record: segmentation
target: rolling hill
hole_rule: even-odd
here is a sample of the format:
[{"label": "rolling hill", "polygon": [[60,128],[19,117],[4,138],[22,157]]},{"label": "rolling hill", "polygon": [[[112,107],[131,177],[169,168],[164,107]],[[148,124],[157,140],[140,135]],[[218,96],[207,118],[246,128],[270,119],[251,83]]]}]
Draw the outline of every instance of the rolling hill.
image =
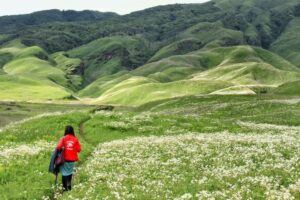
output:
[{"label": "rolling hill", "polygon": [[274,88],[274,92],[275,94],[286,95],[299,96],[300,94],[300,89],[299,91],[300,86],[300,82],[299,80],[297,81],[292,81],[285,83],[281,85],[275,89]]},{"label": "rolling hill", "polygon": [[25,48],[5,48],[1,49],[1,69],[2,71],[0,80],[1,86],[1,100],[41,100],[62,99],[71,96],[70,90],[68,88],[69,84],[64,72],[57,67],[55,61],[51,59],[49,55],[44,50],[36,46]]},{"label": "rolling hill", "polygon": [[[109,87],[103,88],[100,97],[92,102],[108,104],[131,105],[135,106],[152,101],[169,98],[188,95],[219,94],[255,94],[267,89],[271,90],[285,83],[292,81],[300,80],[300,70],[296,67],[275,54],[265,50],[248,46],[238,46],[234,47],[221,47],[208,50],[200,50],[184,55],[174,56],[142,66],[125,75],[120,76],[121,78]],[[80,97],[95,97],[88,94],[86,89],[84,89],[85,94]],[[91,91],[89,87],[96,87],[96,82],[87,87]],[[169,77],[173,78],[171,81]]]},{"label": "rolling hill", "polygon": [[26,15],[0,17],[0,24],[3,28],[0,32],[0,82],[2,89],[0,100],[8,99],[15,100],[50,100],[77,99],[87,103],[126,105],[137,106],[148,102],[188,95],[269,94],[299,95],[299,85],[300,75],[299,62],[300,50],[299,46],[300,4],[297,0],[280,1],[258,0],[214,0],[201,4],[180,4],[155,7],[122,16],[112,13],[104,13],[92,11],[81,12],[52,10],[39,12]]}]

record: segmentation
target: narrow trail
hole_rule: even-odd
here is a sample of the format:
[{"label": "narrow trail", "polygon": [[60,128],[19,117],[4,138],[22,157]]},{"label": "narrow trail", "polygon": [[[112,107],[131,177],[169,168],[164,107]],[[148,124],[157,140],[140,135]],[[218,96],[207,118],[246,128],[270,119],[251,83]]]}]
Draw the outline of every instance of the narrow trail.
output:
[{"label": "narrow trail", "polygon": [[85,133],[84,128],[84,124],[91,119],[91,116],[89,116],[89,117],[85,119],[79,123],[79,133],[81,137],[86,143],[91,144],[93,143],[87,139]]},{"label": "narrow trail", "polygon": [[[86,147],[86,150],[85,148],[83,145],[82,148],[83,149],[87,151],[85,158],[79,161],[78,165],[79,167],[84,164],[87,159],[92,153],[95,147],[95,145],[91,140],[86,137],[86,134],[84,128],[84,124],[90,120],[93,117],[89,116],[83,120],[79,123],[79,134],[82,141],[83,139],[83,142],[81,142],[81,146],[84,142],[85,143],[89,146],[91,147]],[[78,173],[77,171],[76,173]]]}]

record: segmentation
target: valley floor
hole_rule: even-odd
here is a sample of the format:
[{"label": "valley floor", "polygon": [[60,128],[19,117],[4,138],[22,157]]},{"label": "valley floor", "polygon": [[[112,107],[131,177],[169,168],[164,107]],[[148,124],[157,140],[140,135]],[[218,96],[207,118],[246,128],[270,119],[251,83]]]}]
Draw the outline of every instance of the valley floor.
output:
[{"label": "valley floor", "polygon": [[[300,165],[299,161],[300,145],[300,102],[299,98],[259,96],[191,96],[148,103],[136,108],[93,112],[94,106],[70,107],[67,112],[61,112],[65,108],[58,106],[38,106],[48,114],[34,113],[29,119],[10,124],[0,131],[1,136],[0,143],[0,191],[1,199],[179,199],[300,199]],[[61,194],[54,184],[54,176],[47,172],[51,152],[62,135],[64,126],[68,124],[73,125],[82,144],[83,148],[77,168],[72,192]],[[20,108],[32,109],[39,105],[23,104]],[[10,106],[1,104],[2,111]],[[17,117],[9,120],[20,120]],[[9,111],[14,112],[15,106]],[[2,118],[8,118],[1,114]]]}]

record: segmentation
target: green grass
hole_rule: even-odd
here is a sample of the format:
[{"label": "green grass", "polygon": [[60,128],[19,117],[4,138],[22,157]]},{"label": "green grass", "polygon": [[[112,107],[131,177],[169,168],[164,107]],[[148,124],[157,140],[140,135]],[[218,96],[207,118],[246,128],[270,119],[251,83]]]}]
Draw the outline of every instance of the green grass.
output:
[{"label": "green grass", "polygon": [[102,95],[104,92],[123,81],[131,77],[131,76],[128,72],[124,71],[122,71],[113,75],[105,76],[96,80],[86,87],[78,92],[79,97],[84,98],[96,98]]},{"label": "green grass", "polygon": [[115,74],[120,71],[132,69],[138,65],[142,62],[145,49],[144,43],[137,37],[129,37],[113,36],[115,37],[100,38],[102,39],[95,40],[87,44],[74,49],[68,52],[71,57],[77,57],[82,59],[87,67],[84,76],[87,82],[89,83],[93,81],[102,76]]},{"label": "green grass", "polygon": [[300,73],[296,72],[286,71],[277,69],[270,65],[265,63],[260,63],[250,62],[248,63],[237,64],[220,66],[216,68],[199,73],[193,78],[198,79],[219,80],[228,81],[240,85],[263,85],[278,86],[290,80],[300,80]]},{"label": "green grass", "polygon": [[[203,71],[209,68],[215,67],[221,63],[225,58],[225,53],[221,53],[215,52],[218,50],[208,50],[206,51],[196,51],[185,55],[173,56],[163,59],[159,61],[150,63],[140,67],[133,71],[132,74],[140,76],[151,76],[155,78],[156,75],[158,80],[162,82],[166,82],[183,79],[190,75],[196,71]],[[176,76],[173,77],[171,74],[175,72]],[[179,77],[178,74],[182,74]],[[190,72],[191,74],[187,74]]]},{"label": "green grass", "polygon": [[94,106],[90,106],[68,104],[53,104],[33,103],[17,102],[1,101],[0,104],[0,127],[2,127],[14,122],[20,121],[21,120],[39,115],[46,113],[51,113],[65,111],[63,112],[76,111],[86,111],[90,110],[94,108]]},{"label": "green grass", "polygon": [[196,126],[196,120],[194,127],[197,127],[197,131],[204,132],[208,131],[207,128],[211,128],[215,132],[227,130],[231,132],[242,132],[247,130],[236,124],[237,121],[249,121],[259,123],[269,123],[277,125],[299,126],[300,124],[299,120],[297,119],[299,115],[300,102],[291,103],[289,104],[287,100],[294,100],[288,96],[260,95],[230,95],[226,96],[210,95],[208,96],[191,96],[175,98],[167,100],[152,102],[142,105],[136,109],[141,112],[150,110],[154,112],[166,113],[173,116],[187,115],[192,117],[193,115],[199,117],[203,126]]},{"label": "green grass", "polygon": [[170,82],[178,80],[187,79],[193,74],[199,71],[199,69],[194,67],[172,67],[161,72],[157,72],[149,75],[148,78],[150,78],[156,80],[160,82]]},{"label": "green grass", "polygon": [[83,66],[82,61],[78,58],[69,58],[65,52],[59,52],[54,54],[50,57],[56,62],[56,67],[65,72],[67,78],[68,78],[69,82],[66,86],[74,90],[77,90],[81,88],[83,83],[82,72],[83,74]]},{"label": "green grass", "polygon": [[8,53],[14,56],[18,54],[21,50],[20,48],[16,47],[9,47],[5,48],[1,48],[0,51],[2,53]]},{"label": "green grass", "polygon": [[185,31],[179,35],[179,37],[184,38],[196,38],[201,41],[202,45],[207,45],[208,48],[210,43],[216,43],[220,46],[228,46],[228,44],[233,45],[243,44],[243,33],[240,31],[225,28],[220,21],[212,23],[208,22],[202,22],[189,28]]},{"label": "green grass", "polygon": [[64,52],[58,52],[52,55],[53,61],[54,59],[57,64],[57,67],[64,71],[69,72],[69,73],[75,70],[80,67],[81,61],[79,58],[70,58],[65,55],[68,55]]},{"label": "green grass", "polygon": [[296,18],[295,19],[291,21],[288,25],[286,29],[280,37],[273,43],[272,42],[271,50],[277,53],[285,58],[298,67],[300,67],[299,61],[300,63],[299,55],[300,51],[299,46],[299,40],[300,36],[299,31],[300,31],[300,27],[299,22],[300,24],[300,19]]},{"label": "green grass", "polygon": [[[274,187],[278,198],[283,196],[282,190],[276,190],[277,185],[288,189],[288,193],[298,199],[299,191],[291,189],[292,185],[296,183],[299,178],[299,165],[293,161],[297,156],[299,145],[297,134],[293,129],[300,125],[300,103],[284,103],[291,98],[283,96],[242,96],[190,96],[152,102],[137,108],[133,111],[88,113],[81,112],[52,116],[46,116],[15,125],[1,133],[0,149],[9,149],[14,152],[23,145],[23,152],[14,155],[10,154],[10,159],[1,159],[0,166],[1,198],[6,199],[22,198],[29,199],[40,199],[44,196],[49,198],[70,199],[87,197],[92,198],[103,198],[107,196],[114,198],[115,192],[126,199],[131,194],[138,198],[153,198],[165,196],[179,197],[189,192],[193,197],[203,191],[217,198],[221,198],[221,193],[229,198],[239,192],[246,198],[267,198],[269,189]],[[73,125],[82,145],[83,151],[80,155],[80,160],[72,191],[61,195],[59,191],[53,188],[54,176],[47,172],[47,167],[52,149],[62,135],[63,127],[68,124]],[[51,108],[41,104],[20,104],[20,109],[30,109],[34,112],[44,109],[59,110],[65,106],[55,105]],[[258,182],[252,182],[252,177],[256,180],[272,180],[267,187],[257,187]],[[85,138],[78,134],[79,123],[86,120],[84,126]],[[35,145],[33,152],[40,151],[30,156],[26,150]],[[147,186],[147,190],[137,187],[142,183]],[[281,167],[274,167],[275,163],[280,163]],[[253,191],[247,194],[245,187]],[[293,167],[287,168],[287,163]],[[4,105],[4,109],[11,105]],[[82,107],[83,111],[89,107]],[[10,163],[3,166],[3,162]],[[156,186],[163,182],[161,187]],[[236,187],[227,187],[229,184]]]},{"label": "green grass", "polygon": [[28,47],[22,43],[21,40],[22,39],[15,39],[10,41],[9,41],[5,43],[2,45],[1,44],[1,48],[18,48],[20,49]]},{"label": "green grass", "polygon": [[[24,24],[24,31],[15,30],[13,23],[1,31],[19,35],[14,39],[0,45],[0,100],[11,100],[7,102],[0,102],[0,199],[188,199],[300,199],[299,184],[300,175],[299,157],[300,97],[299,42],[299,9],[297,0],[288,0],[284,3],[279,0],[216,0],[214,6],[212,2],[201,5],[174,5],[146,10],[106,21],[99,20],[95,22],[49,23],[28,27]],[[50,155],[58,140],[63,134],[64,125],[72,124],[82,144],[82,151],[74,184],[73,191],[61,195],[54,185],[54,176],[47,173]],[[88,103],[121,105],[112,112],[100,111],[93,113],[88,110],[95,107],[68,105],[30,104],[13,101],[49,101],[67,103],[77,95]],[[49,54],[39,46],[47,48],[50,53],[58,49],[66,51]],[[81,122],[85,135],[78,134]],[[0,40],[6,40],[8,35],[0,34]],[[26,47],[23,43],[34,46]]]},{"label": "green grass", "polygon": [[128,85],[128,81],[124,81],[107,91],[96,100],[95,99],[95,103],[105,104],[128,105],[136,106],[152,101],[180,96],[202,94],[207,94],[220,89],[232,86],[230,83],[222,81],[210,81],[206,80],[204,81],[200,80],[200,81],[187,80],[170,82],[171,83],[146,83],[142,80],[142,84],[139,84],[141,79],[131,79]]},{"label": "green grass", "polygon": [[[44,196],[54,194],[52,186],[54,183],[54,176],[47,172],[49,161],[49,156],[54,148],[58,140],[63,134],[63,130],[66,124],[72,124],[76,129],[77,134],[78,132],[78,125],[87,115],[83,113],[78,113],[74,114],[67,114],[63,116],[46,117],[28,122],[20,125],[17,125],[1,134],[6,136],[0,139],[1,146],[6,143],[12,144],[8,148],[14,149],[21,145],[25,145],[26,148],[30,148],[30,145],[35,145],[35,148],[31,146],[31,152],[36,152],[38,147],[44,149],[37,154],[20,156],[16,155],[14,157],[14,162],[3,165],[4,159],[1,163],[0,179],[1,185],[1,199],[18,199],[22,198],[29,199],[40,199]],[[88,146],[83,140],[82,143],[85,147],[84,151],[79,158],[84,158],[85,152],[90,151]],[[40,143],[45,143],[44,146],[39,147]],[[31,162],[27,162],[29,158]]]},{"label": "green grass", "polygon": [[230,87],[223,89],[215,91],[210,94],[215,95],[233,95],[233,94],[237,95],[237,94],[241,95],[245,94],[243,95],[255,95],[256,93],[254,89],[253,91],[251,87],[243,86],[233,86],[231,87]]},{"label": "green grass", "polygon": [[273,91],[276,94],[285,95],[300,96],[300,81],[290,81],[292,82],[288,82],[281,85]]},{"label": "green grass", "polygon": [[4,66],[4,70],[9,74],[14,74],[12,75],[21,74],[35,74],[38,78],[38,76],[42,77],[46,77],[52,74],[63,75],[62,71],[52,66],[49,62],[33,57],[26,58],[20,59],[18,59],[13,61]]},{"label": "green grass", "polygon": [[20,50],[16,55],[15,59],[25,58],[32,57],[36,57],[40,59],[45,60],[47,61],[48,59],[48,55],[46,51],[41,48],[37,46],[34,46],[26,48]]},{"label": "green grass", "polygon": [[[187,70],[192,69],[197,69],[201,71],[221,65],[227,65],[232,64],[253,62],[260,63],[266,63],[271,65],[275,68],[288,71],[300,71],[296,67],[284,59],[268,51],[258,48],[247,46],[233,46],[235,47],[214,48],[210,50],[203,50],[192,52],[188,54],[179,56],[173,56],[156,62],[150,63],[135,70],[132,73],[136,75],[148,76],[151,74],[158,73],[158,72],[162,73],[166,70],[179,68],[186,67]],[[169,79],[172,80],[172,76],[171,75]]]},{"label": "green grass", "polygon": [[[201,94],[245,94],[266,93],[273,88],[290,81],[300,80],[300,70],[284,59],[268,51],[258,48],[247,46],[237,46],[235,47],[227,47],[196,51],[183,55],[173,56],[154,62],[147,64],[136,69],[125,75],[102,78],[95,82],[80,92],[80,97],[98,97],[98,99],[92,102],[104,104],[131,105],[140,105],[148,102],[166,98],[166,99],[178,96]],[[135,78],[130,75],[138,76],[140,78]]]},{"label": "green grass", "polygon": [[0,88],[1,89],[0,98],[2,100],[20,101],[41,100],[46,100],[61,99],[67,97],[71,95],[66,89],[48,80],[36,78],[24,76],[10,75],[0,75],[0,83],[1,81]]},{"label": "green grass", "polygon": [[[197,71],[202,71],[205,66],[202,65],[201,61],[205,62],[206,57],[205,56],[190,55],[184,55],[180,56],[175,56],[171,57],[155,62],[147,64],[138,68],[132,72],[131,73],[137,76],[147,76],[155,79],[161,82],[167,82],[174,81],[186,78],[187,77],[191,74]],[[213,60],[214,59],[212,55],[211,60]],[[210,62],[210,59],[209,61],[206,62]]]},{"label": "green grass", "polygon": [[58,84],[66,87],[67,85],[67,80],[63,71],[53,66],[50,62],[34,57],[26,57],[28,58],[17,59],[5,65],[3,69],[7,73],[11,75],[24,75],[31,76],[34,78],[42,78],[50,80]]},{"label": "green grass", "polygon": [[164,58],[169,57],[175,55],[182,55],[191,52],[195,50],[201,49],[201,48],[203,45],[201,41],[197,39],[193,38],[187,38],[182,40],[181,40],[168,45],[162,48],[158,51],[155,54],[148,62],[152,62],[160,60]]},{"label": "green grass", "polygon": [[[133,105],[139,105],[152,101],[180,96],[199,94],[244,94],[263,93],[258,87],[272,88],[291,81],[296,81],[300,79],[300,70],[292,64],[281,57],[260,48],[245,46],[221,47],[195,51],[182,55],[171,56],[158,61],[149,63],[131,71],[120,63],[124,56],[130,58],[137,53],[136,48],[143,44],[139,39],[132,37],[111,37],[97,40],[68,52],[59,52],[50,56],[42,49],[38,47],[20,48],[5,48],[0,50],[0,57],[3,64],[2,79],[5,83],[3,88],[9,85],[9,81],[19,80],[6,89],[6,93],[1,95],[1,99],[29,100],[29,97],[21,97],[25,94],[30,94],[33,100],[59,99],[77,95],[84,99],[93,98],[91,102],[104,104]],[[84,86],[88,81],[89,72],[97,79],[88,85]],[[20,82],[26,86],[22,92]],[[117,70],[109,64],[116,63]],[[51,91],[49,95],[45,94],[47,90]],[[107,66],[110,72],[106,71]],[[92,64],[90,61],[98,63]]]},{"label": "green grass", "polygon": [[3,92],[0,96],[0,99],[19,100],[36,100],[59,99],[71,96],[71,89],[76,89],[76,86],[81,85],[81,77],[72,74],[68,74],[62,69],[62,65],[68,63],[57,63],[54,59],[50,58],[46,52],[39,47],[33,46],[34,47],[22,48],[17,48],[13,47],[7,48],[2,48],[0,51],[0,64],[2,64],[1,86]]},{"label": "green grass", "polygon": [[13,59],[13,55],[11,53],[7,52],[0,51],[0,68],[1,68],[7,63]]}]

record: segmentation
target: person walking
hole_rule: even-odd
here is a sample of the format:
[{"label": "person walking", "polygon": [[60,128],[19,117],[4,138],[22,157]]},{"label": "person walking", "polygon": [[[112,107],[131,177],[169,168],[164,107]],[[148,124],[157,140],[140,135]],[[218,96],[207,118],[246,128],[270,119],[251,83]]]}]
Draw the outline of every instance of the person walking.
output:
[{"label": "person walking", "polygon": [[68,191],[72,188],[71,184],[75,166],[75,162],[78,161],[78,154],[81,150],[81,146],[79,141],[75,135],[74,130],[72,126],[66,126],[65,129],[64,137],[61,138],[57,146],[57,150],[59,151],[63,151],[64,155],[64,159],[65,161],[59,168],[60,172],[62,175],[62,179],[63,189],[64,191]]}]

